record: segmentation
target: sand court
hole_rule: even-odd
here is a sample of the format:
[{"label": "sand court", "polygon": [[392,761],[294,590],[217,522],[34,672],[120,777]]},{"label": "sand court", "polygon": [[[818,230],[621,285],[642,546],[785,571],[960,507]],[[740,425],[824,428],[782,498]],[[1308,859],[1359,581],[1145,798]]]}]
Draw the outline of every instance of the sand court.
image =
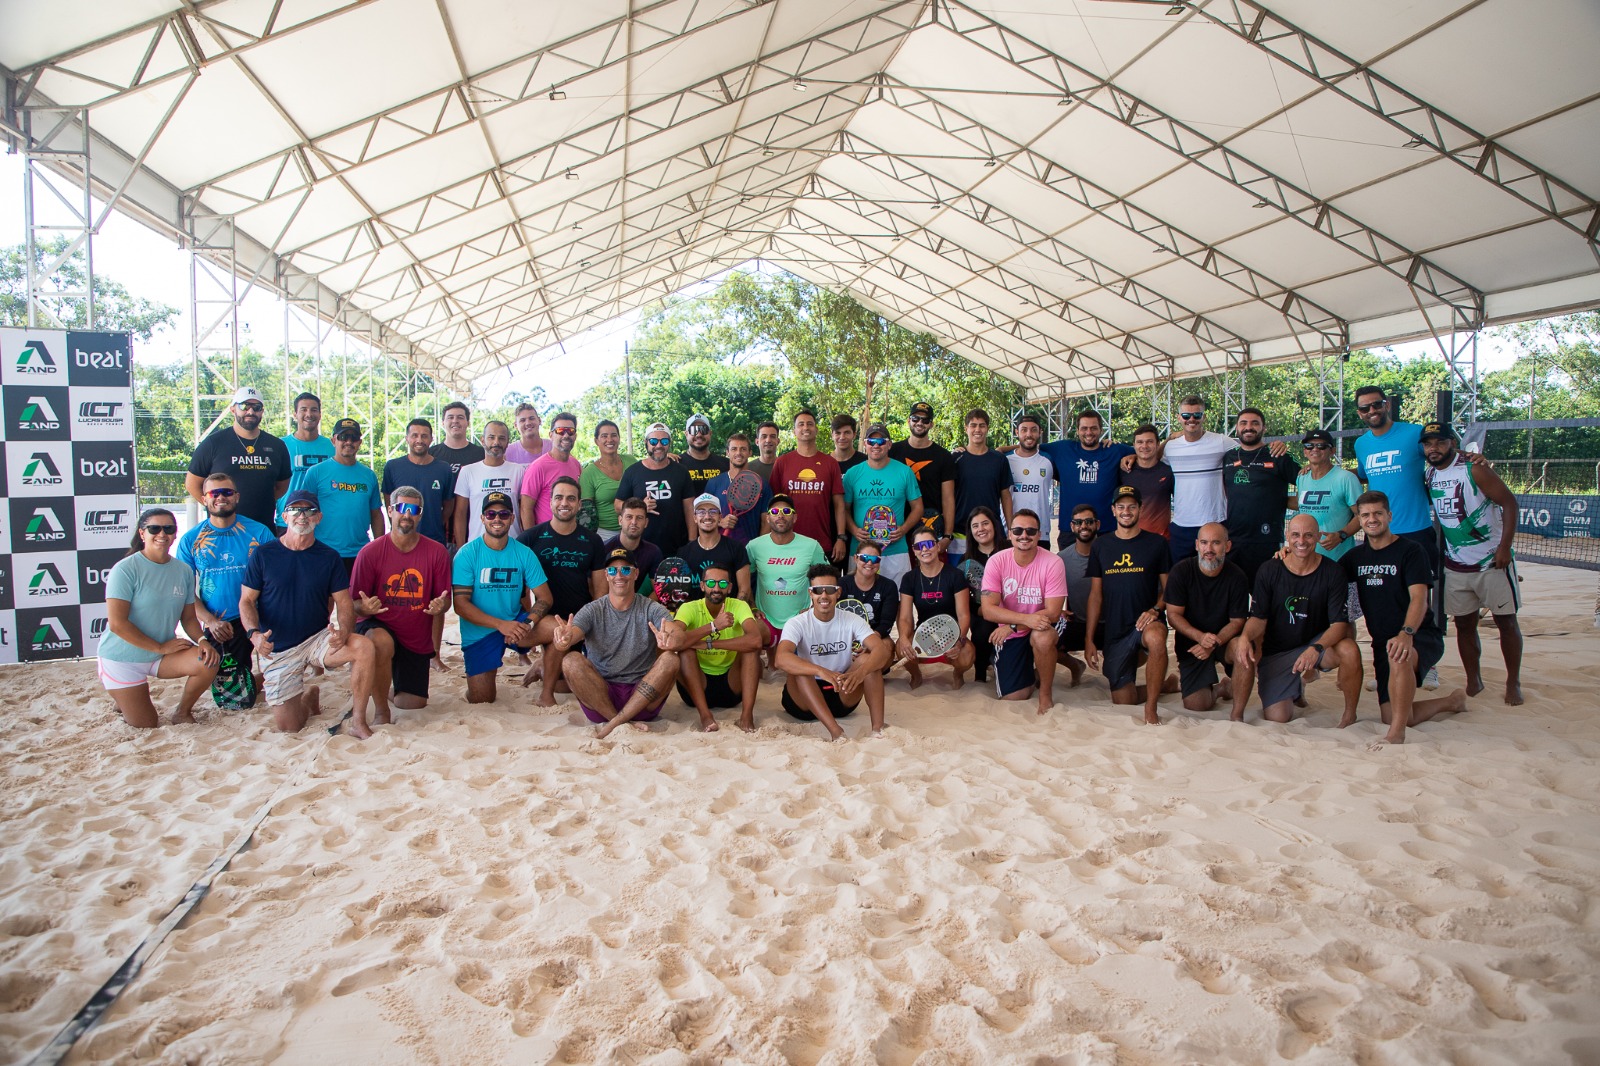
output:
[{"label": "sand court", "polygon": [[[914,695],[892,680],[886,738],[824,746],[820,727],[789,722],[768,685],[757,703],[758,734],[693,732],[694,711],[669,699],[670,724],[595,741],[573,703],[542,713],[503,678],[499,706],[468,708],[459,678],[435,679],[435,705],[361,743],[312,726],[295,738],[269,733],[266,718],[198,709],[201,724],[138,734],[118,722],[88,663],[5,669],[0,867],[0,1060],[25,1061],[77,1011],[263,803],[277,797],[254,839],[67,1061],[193,1063],[623,1062],[1543,1063],[1600,1061],[1600,723],[1600,663],[1586,574],[1526,565],[1527,705],[1504,708],[1490,628],[1485,692],[1464,715],[1424,725],[1401,749],[1365,750],[1383,732],[1369,692],[1357,727],[1337,732],[1338,693],[1329,680],[1312,687],[1309,717],[1284,727],[1182,715],[1167,696],[1162,728],[1143,727],[1091,677],[1043,720],[972,685],[952,696],[937,673]],[[1462,679],[1452,642],[1440,667],[1447,687]],[[853,738],[866,734],[865,710],[843,724]]]}]

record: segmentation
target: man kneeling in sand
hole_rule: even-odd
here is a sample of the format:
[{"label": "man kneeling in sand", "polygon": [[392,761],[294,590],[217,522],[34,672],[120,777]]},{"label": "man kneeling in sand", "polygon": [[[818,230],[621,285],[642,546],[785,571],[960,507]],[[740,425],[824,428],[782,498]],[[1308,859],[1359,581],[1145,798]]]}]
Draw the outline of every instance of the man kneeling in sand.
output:
[{"label": "man kneeling in sand", "polygon": [[[1174,631],[1183,706],[1192,712],[1209,712],[1219,700],[1232,699],[1231,679],[1239,641],[1249,613],[1249,584],[1243,572],[1226,558],[1232,546],[1224,524],[1212,522],[1198,528],[1195,543],[1197,554],[1177,562],[1169,573],[1165,590],[1168,617]],[[1243,720],[1243,700],[1236,701],[1232,720]],[[1218,666],[1228,675],[1218,680]]]},{"label": "man kneeling in sand", "polygon": [[1295,702],[1303,695],[1305,683],[1314,681],[1324,672],[1338,668],[1346,718],[1353,719],[1363,681],[1360,658],[1347,617],[1348,583],[1340,564],[1316,552],[1320,532],[1316,517],[1299,513],[1289,522],[1287,554],[1264,563],[1258,571],[1253,589],[1251,615],[1236,649],[1233,693],[1235,719],[1240,721],[1258,672],[1264,719],[1282,724],[1292,720]]},{"label": "man kneeling in sand", "polygon": [[[250,557],[241,586],[240,619],[263,666],[265,692],[279,732],[298,732],[320,709],[320,689],[304,685],[306,670],[351,665],[352,706],[362,713],[352,723],[351,734],[364,738],[371,735],[364,719],[374,677],[374,650],[370,640],[354,631],[354,613],[344,561],[333,549],[316,541],[315,530],[321,516],[317,496],[304,490],[289,494],[284,507],[285,534],[260,546]],[[328,625],[330,608],[336,616],[336,628]]]},{"label": "man kneeling in sand", "polygon": [[607,596],[587,604],[574,615],[555,624],[553,645],[561,654],[561,673],[588,719],[599,725],[597,736],[604,738],[620,725],[631,722],[638,730],[647,731],[646,723],[657,719],[679,671],[679,660],[673,644],[682,627],[660,603],[638,595],[635,586],[635,558],[626,547],[615,547],[606,556]]},{"label": "man kneeling in sand", "polygon": [[837,720],[853,713],[865,694],[874,736],[881,736],[884,725],[884,692],[882,671],[890,657],[891,647],[865,620],[853,614],[836,610],[842,585],[840,572],[829,564],[815,564],[807,572],[811,608],[796,615],[785,622],[774,656],[774,665],[788,676],[781,702],[785,711],[797,720],[822,722],[832,741],[844,738]]},{"label": "man kneeling in sand", "polygon": [[719,730],[711,709],[742,706],[738,726],[747,733],[754,730],[753,709],[760,678],[760,653],[766,642],[765,627],[756,620],[748,604],[730,596],[735,574],[725,565],[714,563],[702,571],[701,584],[704,596],[681,606],[675,615],[682,628],[675,636],[673,647],[678,651],[680,667],[677,689],[681,698],[697,709],[704,732]]}]

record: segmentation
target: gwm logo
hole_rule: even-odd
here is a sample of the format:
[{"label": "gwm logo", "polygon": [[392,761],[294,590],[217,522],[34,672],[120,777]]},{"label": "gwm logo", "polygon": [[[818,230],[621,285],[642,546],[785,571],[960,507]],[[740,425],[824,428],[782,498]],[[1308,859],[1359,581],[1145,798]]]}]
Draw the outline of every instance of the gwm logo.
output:
[{"label": "gwm logo", "polygon": [[47,651],[70,650],[73,645],[70,636],[59,618],[51,616],[41,620],[32,637],[33,652]]},{"label": "gwm logo", "polygon": [[44,597],[57,595],[66,591],[68,587],[58,568],[52,562],[38,563],[36,570],[27,587],[27,595],[31,597]]},{"label": "gwm logo", "polygon": [[1572,499],[1569,504],[1569,509],[1574,514],[1583,514],[1587,509],[1587,501],[1580,499]]},{"label": "gwm logo", "polygon": [[34,508],[33,515],[24,528],[23,535],[24,541],[30,543],[51,543],[65,541],[67,534],[53,508],[46,506]]},{"label": "gwm logo", "polygon": [[39,431],[47,431],[59,429],[61,424],[55,412],[47,400],[40,396],[29,396],[19,416],[19,428],[24,430]]},{"label": "gwm logo", "polygon": [[22,475],[22,484],[26,486],[46,486],[59,485],[63,483],[61,472],[49,454],[45,452],[35,452],[25,466]]},{"label": "gwm logo", "polygon": [[55,361],[42,341],[30,339],[26,341],[18,356],[16,367],[17,373],[30,374],[54,374],[56,370]]},{"label": "gwm logo", "polygon": [[78,419],[87,424],[115,424],[123,421],[120,411],[124,404],[116,401],[85,401],[78,404]]}]

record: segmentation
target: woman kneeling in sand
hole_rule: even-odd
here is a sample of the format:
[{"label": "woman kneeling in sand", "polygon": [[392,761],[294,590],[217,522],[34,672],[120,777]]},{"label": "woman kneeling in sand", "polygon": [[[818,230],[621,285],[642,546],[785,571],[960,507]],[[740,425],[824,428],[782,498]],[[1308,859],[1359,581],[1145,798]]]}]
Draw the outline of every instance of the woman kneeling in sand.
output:
[{"label": "woman kneeling in sand", "polygon": [[[107,583],[108,630],[99,645],[99,678],[128,724],[137,728],[155,728],[160,718],[152,702],[148,683],[150,678],[188,678],[172,722],[193,722],[192,710],[200,695],[212,684],[218,668],[218,652],[203,639],[195,608],[195,574],[188,564],[169,555],[178,530],[173,513],[156,507],[142,513],[129,554],[113,567]],[[189,640],[174,636],[180,623]]]}]

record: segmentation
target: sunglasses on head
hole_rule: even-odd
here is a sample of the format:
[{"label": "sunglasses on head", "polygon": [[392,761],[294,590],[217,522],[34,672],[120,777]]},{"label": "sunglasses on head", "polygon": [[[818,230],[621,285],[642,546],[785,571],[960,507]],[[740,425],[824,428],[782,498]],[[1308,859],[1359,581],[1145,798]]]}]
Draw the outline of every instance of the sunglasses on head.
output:
[{"label": "sunglasses on head", "polygon": [[174,523],[149,523],[142,527],[145,532],[155,535],[166,535],[171,536],[176,534],[178,526]]},{"label": "sunglasses on head", "polygon": [[404,515],[415,516],[420,515],[422,509],[420,505],[415,503],[397,502],[393,505],[393,509],[397,514]]},{"label": "sunglasses on head", "polygon": [[727,579],[703,579],[703,584],[706,589],[726,590],[731,587],[731,582]]},{"label": "sunglasses on head", "polygon": [[778,516],[786,516],[793,515],[795,512],[793,508],[785,506],[779,506],[770,508],[768,514]]},{"label": "sunglasses on head", "polygon": [[889,439],[885,437],[869,437],[864,439],[864,443],[870,446],[882,446],[890,443]]},{"label": "sunglasses on head", "polygon": [[814,595],[827,596],[838,595],[841,591],[839,585],[809,585],[809,592]]},{"label": "sunglasses on head", "polygon": [[857,553],[856,558],[864,565],[878,565],[881,561],[881,556],[874,554],[867,554]]},{"label": "sunglasses on head", "polygon": [[670,444],[670,437],[646,437],[645,442],[648,446],[666,446]]},{"label": "sunglasses on head", "polygon": [[232,498],[237,494],[235,489],[229,488],[219,488],[215,489],[206,490],[206,495],[215,498]]},{"label": "sunglasses on head", "polygon": [[492,509],[482,512],[482,517],[486,519],[499,520],[509,520],[512,516],[512,512],[508,509]]},{"label": "sunglasses on head", "polygon": [[1358,412],[1364,414],[1381,409],[1386,406],[1387,400],[1380,400],[1365,404],[1358,404],[1357,407]]},{"label": "sunglasses on head", "polygon": [[1185,412],[1179,412],[1180,419],[1184,421],[1191,421],[1202,420],[1204,417],[1204,412],[1197,412],[1193,413]]},{"label": "sunglasses on head", "polygon": [[606,574],[609,576],[621,576],[630,575],[634,572],[634,567],[630,565],[623,564],[619,565],[611,565],[606,567]]}]

